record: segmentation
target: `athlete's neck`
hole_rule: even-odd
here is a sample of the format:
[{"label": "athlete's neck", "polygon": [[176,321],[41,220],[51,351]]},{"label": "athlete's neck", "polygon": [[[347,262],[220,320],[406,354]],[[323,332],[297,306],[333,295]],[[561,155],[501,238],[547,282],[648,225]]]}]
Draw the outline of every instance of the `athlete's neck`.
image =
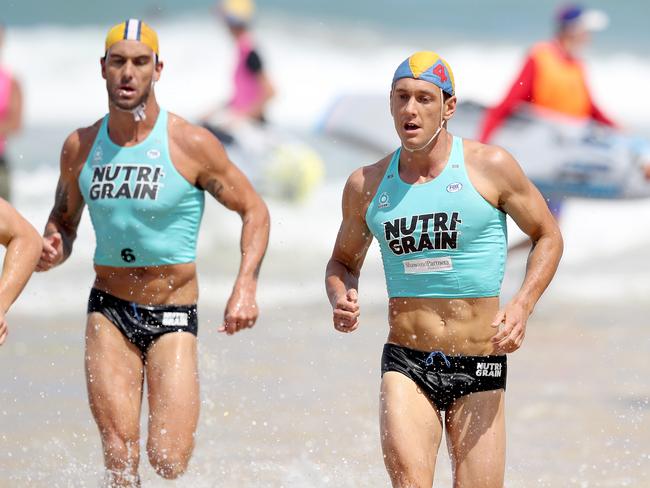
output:
[{"label": "athlete's neck", "polygon": [[150,96],[145,104],[144,111],[145,116],[142,120],[136,121],[134,115],[129,111],[123,110],[109,103],[109,111],[108,130],[111,140],[116,144],[122,146],[129,146],[137,144],[143,141],[153,129],[160,112],[160,108],[154,96]]},{"label": "athlete's neck", "polygon": [[412,152],[402,150],[400,154],[400,176],[405,182],[416,183],[422,178],[426,180],[434,178],[440,174],[444,168],[449,158],[453,137],[447,131],[444,126],[435,141],[425,150]]}]

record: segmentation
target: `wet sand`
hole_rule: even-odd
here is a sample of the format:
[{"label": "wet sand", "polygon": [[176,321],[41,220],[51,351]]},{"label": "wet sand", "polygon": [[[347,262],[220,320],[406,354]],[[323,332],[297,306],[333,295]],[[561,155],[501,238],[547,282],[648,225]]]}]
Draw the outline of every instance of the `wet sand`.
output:
[{"label": "wet sand", "polygon": [[[348,335],[337,334],[329,325],[329,307],[323,302],[299,306],[265,307],[257,328],[230,338],[214,332],[222,309],[204,305],[201,310],[200,357],[202,409],[195,453],[186,477],[172,483],[158,479],[142,456],[141,471],[144,487],[389,487],[379,447],[378,418],[379,357],[386,333],[385,309],[381,302],[362,295],[363,321],[359,332]],[[648,307],[639,304],[620,309],[611,305],[572,307],[557,297],[542,303],[531,320],[524,348],[510,357],[507,400],[508,445],[506,487],[645,487],[650,481],[650,381]],[[42,319],[23,312],[11,316],[12,329],[8,344],[0,350],[0,426],[0,487],[57,487],[98,486],[102,467],[99,439],[87,406],[83,370],[82,334],[84,317],[82,306],[77,314]],[[450,467],[442,444],[434,486],[450,486]]]}]

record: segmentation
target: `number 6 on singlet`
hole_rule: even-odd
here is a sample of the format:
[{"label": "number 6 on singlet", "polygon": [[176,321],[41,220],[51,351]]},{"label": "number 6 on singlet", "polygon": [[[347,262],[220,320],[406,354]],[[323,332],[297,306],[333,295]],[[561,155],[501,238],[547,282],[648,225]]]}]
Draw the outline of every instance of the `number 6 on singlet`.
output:
[{"label": "number 6 on singlet", "polygon": [[125,262],[130,263],[134,262],[136,259],[135,255],[133,254],[133,250],[129,248],[125,248],[121,250],[121,257]]}]

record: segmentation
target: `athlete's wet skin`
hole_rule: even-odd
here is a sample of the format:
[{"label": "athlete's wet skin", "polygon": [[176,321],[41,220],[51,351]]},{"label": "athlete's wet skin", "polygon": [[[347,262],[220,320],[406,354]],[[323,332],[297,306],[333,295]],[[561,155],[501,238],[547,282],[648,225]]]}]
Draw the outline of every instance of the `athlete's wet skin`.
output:
[{"label": "athlete's wet skin", "polygon": [[42,250],[42,241],[37,232],[9,203],[0,198],[0,244],[6,248],[5,256],[0,277],[0,347],[4,344],[7,339],[9,331],[6,315],[9,309],[21,292],[35,269]]},{"label": "athlete's wet skin", "polygon": [[208,132],[159,107],[153,89],[162,72],[156,33],[141,21],[131,20],[113,27],[107,36],[105,57],[100,61],[109,99],[109,114],[89,127],[78,129],[64,142],[56,200],[45,229],[45,247],[38,266],[43,272],[65,261],[70,255],[84,204],[88,206],[98,242],[94,258],[96,277],[89,301],[86,334],[86,373],[90,405],[101,434],[108,486],[139,486],[139,429],[143,380],[147,380],[149,408],[148,458],[159,475],[174,479],[185,472],[192,452],[199,411],[199,395],[196,350],[198,288],[195,261],[196,240],[203,209],[205,191],[242,218],[241,266],[219,330],[231,334],[254,325],[258,315],[256,300],[257,278],[268,240],[269,216],[265,205],[244,175],[230,162],[220,143]]},{"label": "athlete's wet skin", "polygon": [[[555,273],[562,251],[562,240],[557,224],[538,191],[525,176],[516,161],[503,149],[452,136],[445,127],[456,108],[453,75],[448,64],[433,52],[420,52],[405,60],[396,70],[390,95],[391,113],[402,144],[397,151],[374,164],[358,169],[349,177],[343,193],[343,219],[326,275],[326,287],[333,310],[333,327],[342,332],[352,332],[359,326],[358,281],[365,255],[374,235],[381,247],[389,297],[389,335],[382,359],[381,410],[381,436],[385,463],[394,487],[432,487],[437,450],[445,429],[453,468],[455,487],[503,487],[505,451],[504,397],[506,374],[506,355],[522,345],[528,316]],[[504,307],[498,303],[506,252],[505,220],[508,213],[533,242],[525,279],[518,293]]]}]

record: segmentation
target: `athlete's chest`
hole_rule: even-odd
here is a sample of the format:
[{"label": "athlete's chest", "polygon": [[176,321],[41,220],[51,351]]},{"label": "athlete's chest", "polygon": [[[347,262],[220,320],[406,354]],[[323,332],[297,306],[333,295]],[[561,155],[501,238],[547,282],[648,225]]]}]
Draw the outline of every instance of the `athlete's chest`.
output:
[{"label": "athlete's chest", "polygon": [[479,235],[495,218],[496,209],[485,200],[462,174],[447,172],[446,178],[442,178],[418,185],[408,185],[387,176],[371,203],[367,213],[367,223],[371,231],[378,241],[395,255],[405,255],[430,251],[452,251],[460,249],[467,245]]},{"label": "athlete's chest", "polygon": [[100,140],[94,145],[80,174],[79,183],[84,198],[90,209],[107,209],[126,206],[132,208],[164,211],[172,208],[179,203],[190,184],[177,172],[171,159],[166,141],[154,137],[147,140],[147,144],[142,144],[136,147],[122,147]]}]

